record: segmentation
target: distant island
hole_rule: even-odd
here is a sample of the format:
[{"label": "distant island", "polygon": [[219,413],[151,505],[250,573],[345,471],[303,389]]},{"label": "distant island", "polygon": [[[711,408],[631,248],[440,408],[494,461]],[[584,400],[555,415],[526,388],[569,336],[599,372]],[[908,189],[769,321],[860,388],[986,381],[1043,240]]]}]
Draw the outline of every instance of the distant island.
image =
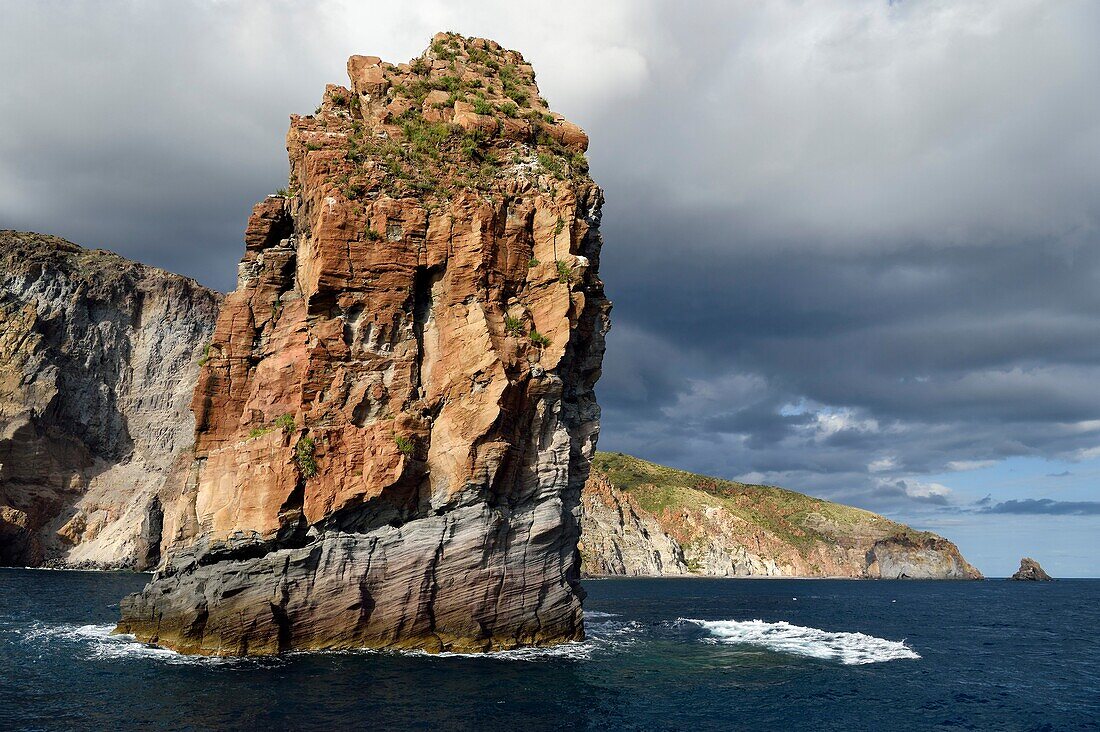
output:
[{"label": "distant island", "polygon": [[918,531],[874,513],[771,486],[745,484],[673,469],[620,453],[599,452],[593,458],[593,471],[583,493],[584,518],[581,541],[582,571],[589,576],[619,575],[648,576],[842,577],[892,579],[982,579],[981,573],[966,561],[953,543],[931,532]]}]

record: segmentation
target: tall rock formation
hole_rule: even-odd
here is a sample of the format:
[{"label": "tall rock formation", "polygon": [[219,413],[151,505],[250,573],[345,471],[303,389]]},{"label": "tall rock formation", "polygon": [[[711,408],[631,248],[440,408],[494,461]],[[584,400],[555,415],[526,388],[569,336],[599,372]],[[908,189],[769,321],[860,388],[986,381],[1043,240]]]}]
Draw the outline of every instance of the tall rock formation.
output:
[{"label": "tall rock formation", "polygon": [[955,544],[930,532],[921,532],[873,513],[770,486],[740,484],[676,470],[617,453],[597,453],[583,496],[582,571],[587,575],[643,575],[761,576],[944,579],[981,579],[981,574],[963,558]]},{"label": "tall rock formation", "polygon": [[547,107],[522,56],[486,40],[439,33],[423,56],[395,67],[375,57],[352,56],[347,65],[352,87],[328,86],[316,115],[292,116],[287,142],[291,166],[290,189],[257,205],[248,224],[236,291],[226,298],[195,393],[196,455],[178,499],[166,514],[164,533],[174,544],[161,571],[145,591],[124,600],[119,631],[187,653],[256,654],[311,648],[398,647],[467,651],[551,644],[583,637],[578,551],[579,503],[599,425],[593,386],[599,376],[610,307],[597,274],[602,193],[587,175],[587,135]]},{"label": "tall rock formation", "polygon": [[161,493],[168,489],[176,462],[193,445],[194,423],[189,407],[198,370],[199,349],[212,332],[220,296],[190,280],[101,251],[90,251],[56,237],[0,230],[0,564],[147,568],[160,558],[162,512]]}]

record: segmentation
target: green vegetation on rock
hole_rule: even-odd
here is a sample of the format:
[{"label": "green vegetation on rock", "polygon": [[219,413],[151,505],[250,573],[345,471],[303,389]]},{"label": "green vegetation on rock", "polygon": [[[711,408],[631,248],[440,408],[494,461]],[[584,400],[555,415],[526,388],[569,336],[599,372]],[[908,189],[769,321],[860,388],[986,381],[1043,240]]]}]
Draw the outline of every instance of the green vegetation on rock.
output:
[{"label": "green vegetation on rock", "polygon": [[744,483],[715,478],[663,466],[620,453],[597,452],[593,459],[593,468],[605,474],[617,488],[631,494],[644,509],[656,515],[685,508],[696,509],[706,505],[720,507],[752,524],[763,527],[801,550],[806,550],[818,541],[834,543],[840,538],[865,530],[911,540],[932,536],[868,511],[823,500],[774,486]]}]

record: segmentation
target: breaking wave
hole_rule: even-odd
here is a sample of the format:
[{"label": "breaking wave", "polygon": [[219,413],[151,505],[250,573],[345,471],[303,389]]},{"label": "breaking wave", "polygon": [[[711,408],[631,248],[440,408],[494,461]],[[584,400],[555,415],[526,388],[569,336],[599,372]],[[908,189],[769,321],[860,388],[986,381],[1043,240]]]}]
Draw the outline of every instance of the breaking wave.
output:
[{"label": "breaking wave", "polygon": [[610,614],[591,613],[585,640],[544,648],[524,648],[484,653],[471,653],[376,650],[322,651],[293,652],[285,655],[244,658],[184,655],[168,649],[139,642],[132,635],[112,635],[114,625],[33,625],[13,632],[26,644],[45,651],[69,653],[72,657],[93,661],[146,660],[164,664],[242,667],[273,667],[288,663],[292,658],[317,654],[358,655],[399,655],[430,659],[462,658],[516,662],[542,662],[556,660],[582,661],[621,652],[654,634],[663,635],[660,629],[688,625],[697,626],[706,632],[703,642],[727,645],[745,645],[798,656],[834,661],[849,665],[874,663],[902,659],[920,659],[919,655],[902,641],[892,641],[860,633],[832,632],[780,622],[682,619],[650,626],[634,621],[623,621]]},{"label": "breaking wave", "polygon": [[683,618],[678,622],[696,624],[709,633],[704,642],[762,647],[772,651],[805,657],[836,661],[848,665],[865,664],[903,659],[921,659],[920,655],[906,645],[904,641],[892,641],[856,632],[830,632],[814,628],[799,626],[784,622],[769,623],[761,620],[741,621],[730,620],[710,621]]},{"label": "breaking wave", "polygon": [[615,613],[610,613],[592,610],[584,610],[584,616],[586,620],[600,620],[619,617],[619,614]]},{"label": "breaking wave", "polygon": [[276,658],[267,659],[185,655],[172,650],[139,642],[131,635],[124,634],[112,635],[115,625],[82,625],[68,624],[49,626],[35,624],[22,631],[15,631],[24,643],[36,646],[65,647],[76,652],[74,656],[92,660],[115,661],[129,659],[147,659],[174,665],[247,665],[251,666],[270,665],[277,662]]},{"label": "breaking wave", "polygon": [[460,658],[535,662],[555,659],[588,660],[596,651],[609,651],[633,643],[642,627],[639,623],[603,620],[588,623],[588,637],[583,641],[572,642],[544,648],[524,648],[484,653],[430,652],[413,650],[379,650],[371,649],[336,651],[298,651],[279,656],[230,657],[186,655],[169,649],[139,642],[133,635],[122,634],[112,635],[114,625],[43,625],[36,623],[26,628],[12,631],[25,644],[45,650],[63,650],[78,658],[110,661],[143,659],[174,665],[187,665],[265,667],[283,664],[293,657],[321,654],[346,655],[397,655],[439,659]]}]

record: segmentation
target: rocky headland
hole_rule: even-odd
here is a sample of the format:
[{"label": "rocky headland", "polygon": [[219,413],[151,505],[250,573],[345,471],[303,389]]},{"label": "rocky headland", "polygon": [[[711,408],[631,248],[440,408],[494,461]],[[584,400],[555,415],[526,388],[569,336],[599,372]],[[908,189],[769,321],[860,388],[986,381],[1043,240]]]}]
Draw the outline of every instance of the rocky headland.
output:
[{"label": "rocky headland", "polygon": [[194,423],[189,406],[198,372],[199,347],[212,333],[221,296],[189,279],[130,261],[106,251],[86,249],[54,236],[0,230],[0,565],[143,569],[157,564],[161,553],[162,495],[168,492],[180,458],[193,445]]},{"label": "rocky headland", "polygon": [[1019,569],[1011,577],[1012,580],[1021,581],[1049,581],[1053,579],[1040,565],[1037,561],[1029,557],[1024,557],[1021,560]]},{"label": "rocky headland", "polygon": [[228,295],[204,354],[194,398],[195,447],[178,495],[165,509],[166,560],[145,592],[124,599],[118,631],[190,654],[264,654],[296,649],[385,647],[478,651],[553,644],[583,637],[579,563],[580,501],[599,424],[593,386],[599,376],[610,307],[598,275],[602,194],[587,174],[585,133],[548,108],[522,55],[486,40],[439,33],[425,53],[407,64],[354,55],[348,62],[349,87],[329,85],[315,114],[292,117],[287,140],[291,171],[288,189],[256,205],[248,224],[236,291]]},{"label": "rocky headland", "polygon": [[590,576],[621,575],[643,576],[686,575],[734,577],[821,577],[943,579],[979,579],[983,576],[963,558],[954,543],[932,533],[919,531],[876,514],[771,486],[743,484],[680,471],[618,453],[597,453],[583,496],[584,517],[581,547],[583,573]]}]

